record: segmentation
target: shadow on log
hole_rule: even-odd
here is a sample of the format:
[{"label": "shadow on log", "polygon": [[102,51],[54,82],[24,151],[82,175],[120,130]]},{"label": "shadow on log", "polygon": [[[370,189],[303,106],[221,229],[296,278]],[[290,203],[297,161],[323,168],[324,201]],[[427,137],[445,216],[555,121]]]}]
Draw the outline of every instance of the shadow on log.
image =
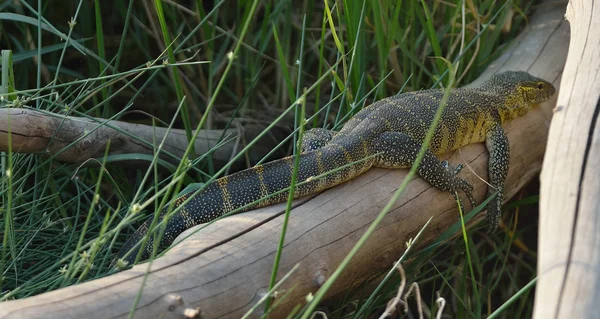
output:
[{"label": "shadow on log", "polygon": [[[284,205],[280,204],[220,220],[196,233],[154,262],[150,268],[136,314],[138,318],[179,316],[183,310],[168,303],[178,299],[177,305],[188,305],[188,312],[200,308],[204,318],[239,318],[266,293],[274,257],[280,235]],[[305,303],[305,295],[315,292],[341,261],[390,198],[406,174],[406,170],[373,169],[362,176],[313,197],[297,200],[290,218],[285,247],[280,265],[280,278],[296,264],[300,266],[281,287],[280,292],[287,295],[286,300],[279,300],[273,318],[283,317],[296,305]],[[359,280],[389,269],[406,248],[406,242],[417,234],[430,217],[434,218],[418,244],[425,245],[458,220],[458,213],[452,196],[432,187],[419,178],[415,178],[370,239],[365,244],[330,290],[328,296],[342,292]],[[0,312],[1,317],[126,317],[136,297],[148,268],[148,264],[141,264],[127,271],[79,285],[25,299],[3,303]],[[541,6],[528,27],[507,52],[490,66],[483,78],[504,70],[526,70],[558,85],[565,59],[569,35],[567,22],[563,20],[564,6],[549,0],[551,5]],[[555,99],[504,126],[511,143],[511,165],[506,184],[506,198],[510,198],[523,186],[535,178],[540,171]],[[483,144],[467,146],[449,157],[451,164],[466,162],[470,168],[464,168],[460,175],[474,183],[476,199],[482,201],[488,186],[474,175],[487,177],[487,153]]]}]

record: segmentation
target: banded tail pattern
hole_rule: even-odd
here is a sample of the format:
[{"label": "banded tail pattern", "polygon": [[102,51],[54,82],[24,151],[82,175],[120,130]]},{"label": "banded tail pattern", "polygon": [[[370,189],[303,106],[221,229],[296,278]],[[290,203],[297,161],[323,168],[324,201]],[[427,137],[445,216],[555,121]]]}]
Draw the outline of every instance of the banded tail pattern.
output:
[{"label": "banded tail pattern", "polygon": [[[159,251],[169,246],[177,236],[190,227],[213,220],[236,209],[243,207],[267,196],[290,187],[293,170],[294,156],[284,158],[260,165],[214,180],[169,218],[166,224],[164,234],[160,241]],[[297,179],[298,183],[305,181],[310,178],[339,168],[345,165],[361,160],[370,155],[371,151],[361,139],[356,137],[346,137],[343,144],[328,144],[318,149],[301,154]],[[296,187],[294,198],[300,197],[320,192],[349,180],[368,170],[373,165],[374,159],[372,158],[343,168],[319,179],[315,179]],[[132,264],[141,248],[139,244],[147,234],[154,216],[150,216],[136,231],[129,239],[118,253],[117,258]],[[245,211],[278,203],[287,200],[289,191],[286,191],[243,209]],[[152,251],[154,235],[150,234],[141,257],[141,261],[149,258]],[[174,209],[181,206],[196,190],[186,193],[175,199]],[[159,221],[163,220],[167,212],[167,206],[160,211]],[[153,233],[158,234],[158,226]]]}]

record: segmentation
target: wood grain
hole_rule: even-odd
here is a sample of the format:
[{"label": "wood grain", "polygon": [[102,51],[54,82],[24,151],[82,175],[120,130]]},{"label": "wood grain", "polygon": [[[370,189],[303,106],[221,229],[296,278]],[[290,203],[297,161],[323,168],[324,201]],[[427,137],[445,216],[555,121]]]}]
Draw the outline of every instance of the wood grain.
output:
[{"label": "wood grain", "polygon": [[598,301],[600,297],[600,125],[599,117],[600,109],[600,2],[590,0],[572,0],[567,7],[566,18],[570,24],[572,35],[556,108],[549,134],[547,151],[541,176],[539,249],[538,256],[538,279],[534,312],[534,318],[598,318]]}]

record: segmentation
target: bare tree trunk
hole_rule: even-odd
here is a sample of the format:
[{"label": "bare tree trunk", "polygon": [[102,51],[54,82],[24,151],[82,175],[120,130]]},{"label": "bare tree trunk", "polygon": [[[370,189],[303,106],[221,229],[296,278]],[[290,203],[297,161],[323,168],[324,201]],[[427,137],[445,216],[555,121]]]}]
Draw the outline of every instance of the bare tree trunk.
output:
[{"label": "bare tree trunk", "polygon": [[598,303],[600,296],[600,125],[599,117],[600,109],[600,2],[591,0],[570,0],[565,17],[570,22],[572,35],[567,60],[562,79],[560,92],[548,138],[548,144],[541,176],[540,226],[539,239],[538,268],[539,278],[537,283],[534,318],[598,318]]}]

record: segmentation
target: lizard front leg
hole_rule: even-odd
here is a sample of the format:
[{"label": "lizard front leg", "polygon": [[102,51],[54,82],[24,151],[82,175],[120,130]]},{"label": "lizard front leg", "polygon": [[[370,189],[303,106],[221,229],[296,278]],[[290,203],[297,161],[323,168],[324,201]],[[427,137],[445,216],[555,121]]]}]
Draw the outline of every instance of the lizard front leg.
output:
[{"label": "lizard front leg", "polygon": [[[384,132],[373,140],[374,153],[381,153],[376,159],[375,166],[385,168],[404,168],[412,166],[419,152],[421,145],[405,133],[395,132]],[[417,171],[419,175],[433,186],[449,192],[456,197],[456,191],[460,190],[464,192],[469,200],[472,207],[476,206],[472,193],[473,187],[465,180],[456,176],[462,166],[455,168],[451,167],[446,161],[441,161],[428,149],[426,151]]]},{"label": "lizard front leg", "polygon": [[486,135],[486,146],[489,153],[489,162],[488,167],[490,186],[488,189],[488,197],[497,192],[496,197],[491,200],[487,206],[487,220],[492,233],[497,227],[499,218],[501,214],[504,187],[504,183],[508,172],[510,151],[508,139],[500,124],[496,124]]}]

